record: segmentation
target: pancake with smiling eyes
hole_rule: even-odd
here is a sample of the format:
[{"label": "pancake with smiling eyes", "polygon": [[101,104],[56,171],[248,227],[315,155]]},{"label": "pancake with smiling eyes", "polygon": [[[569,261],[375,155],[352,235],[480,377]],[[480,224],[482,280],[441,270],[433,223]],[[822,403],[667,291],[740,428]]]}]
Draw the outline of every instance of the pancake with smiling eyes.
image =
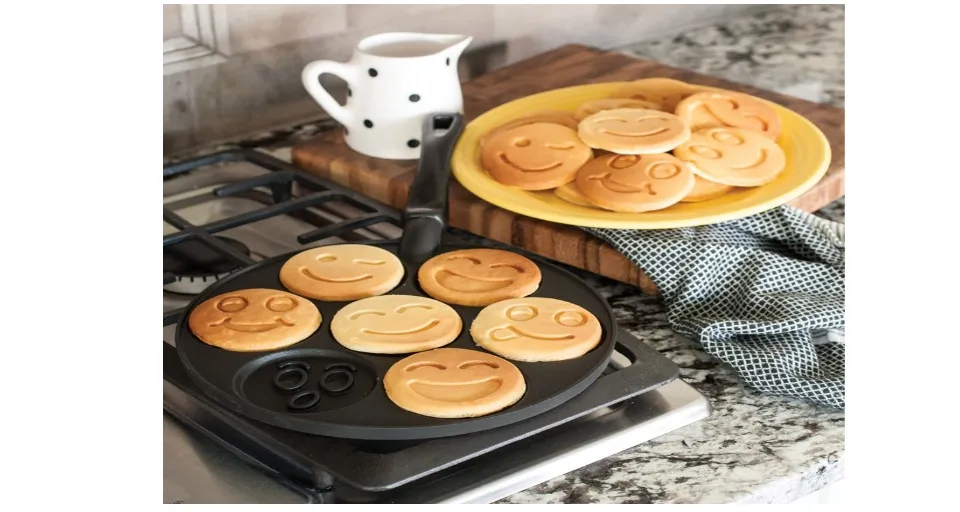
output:
[{"label": "pancake with smiling eyes", "polygon": [[363,299],[349,304],[336,313],[331,322],[331,333],[339,344],[353,351],[378,354],[404,354],[437,348],[448,344],[455,340],[462,330],[462,320],[453,308],[436,300],[422,297],[402,295],[386,295]]},{"label": "pancake with smiling eyes", "polygon": [[526,296],[535,292],[539,287],[541,280],[541,272],[535,263],[524,256],[503,250],[478,248],[453,251],[440,254],[426,261],[418,271],[418,282],[425,292],[432,297],[447,303],[468,306],[485,306],[501,300]]},{"label": "pancake with smiling eyes", "polygon": [[315,299],[329,301],[349,301],[384,294],[397,286],[403,278],[404,272],[403,266],[397,256],[379,247],[359,244],[339,244],[317,247],[303,251],[291,257],[280,269],[279,277],[282,284],[290,290],[303,296]]},{"label": "pancake with smiling eyes", "polygon": [[519,369],[511,362],[491,354],[473,350],[454,348],[439,348],[410,356],[395,363],[386,373],[383,380],[384,388],[388,398],[398,407],[416,414],[439,418],[462,418],[484,416],[504,409],[518,402],[527,390],[525,380]]},{"label": "pancake with smiling eyes", "polygon": [[685,141],[690,137],[690,128],[687,122],[674,114],[651,109],[629,108],[617,108],[598,112],[583,119],[578,128],[578,135],[589,147],[626,155],[642,155],[664,153],[673,149]]},{"label": "pancake with smiling eyes", "polygon": [[546,122],[536,122],[498,130],[485,137],[481,147],[481,164],[493,179],[502,184],[526,190],[549,190],[572,181],[580,167],[593,157],[593,150],[579,139],[575,130],[561,124]]}]

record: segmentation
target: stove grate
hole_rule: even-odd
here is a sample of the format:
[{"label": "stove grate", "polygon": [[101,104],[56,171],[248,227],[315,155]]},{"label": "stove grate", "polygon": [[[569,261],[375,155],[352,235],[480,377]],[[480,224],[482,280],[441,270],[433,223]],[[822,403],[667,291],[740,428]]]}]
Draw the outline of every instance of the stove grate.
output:
[{"label": "stove grate", "polygon": [[[238,270],[254,264],[254,260],[213,236],[217,233],[276,216],[285,215],[333,201],[345,203],[366,212],[362,215],[325,226],[297,236],[298,242],[305,245],[332,236],[337,236],[380,223],[400,224],[400,214],[390,207],[347,188],[302,171],[283,161],[253,150],[239,149],[224,151],[170,165],[164,167],[164,180],[169,179],[215,165],[230,162],[246,162],[271,172],[216,188],[212,193],[215,197],[235,196],[259,188],[269,189],[274,203],[257,210],[221,219],[202,225],[195,225],[164,206],[163,220],[179,230],[163,237],[164,247],[190,240],[198,241],[240,266]],[[164,312],[164,326],[176,323],[181,319],[185,308]],[[163,277],[164,285],[174,282],[176,277],[166,271]]]}]

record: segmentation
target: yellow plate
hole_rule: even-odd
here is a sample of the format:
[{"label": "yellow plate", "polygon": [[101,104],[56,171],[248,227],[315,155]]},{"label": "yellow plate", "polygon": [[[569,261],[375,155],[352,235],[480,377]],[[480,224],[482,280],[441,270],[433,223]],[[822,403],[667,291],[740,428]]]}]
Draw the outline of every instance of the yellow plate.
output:
[{"label": "yellow plate", "polygon": [[783,129],[778,143],[786,153],[787,165],[783,172],[772,182],[760,187],[735,190],[719,198],[697,203],[680,203],[663,210],[641,213],[620,213],[575,205],[559,199],[552,191],[531,192],[503,185],[491,178],[481,166],[479,140],[487,132],[514,119],[544,110],[563,110],[572,112],[585,101],[607,97],[626,82],[615,82],[563,88],[533,95],[504,104],[481,115],[466,127],[452,157],[452,171],[457,180],[468,190],[480,198],[509,211],[543,220],[585,227],[628,229],[657,229],[685,227],[717,223],[749,216],[789,202],[808,190],[820,180],[827,170],[831,159],[831,150],[826,137],[813,123],[796,113],[779,105],[768,102],[780,115]]}]

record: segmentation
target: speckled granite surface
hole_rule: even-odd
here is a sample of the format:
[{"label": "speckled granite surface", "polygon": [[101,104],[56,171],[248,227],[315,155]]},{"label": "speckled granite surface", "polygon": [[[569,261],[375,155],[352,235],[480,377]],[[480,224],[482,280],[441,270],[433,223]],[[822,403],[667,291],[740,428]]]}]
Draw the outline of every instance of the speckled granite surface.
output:
[{"label": "speckled granite surface", "polygon": [[[844,414],[798,401],[762,395],[741,385],[733,371],[699,349],[696,343],[676,337],[666,321],[664,310],[657,298],[640,295],[638,289],[581,273],[608,298],[621,325],[679,365],[681,378],[707,396],[714,406],[712,417],[501,500],[506,503],[787,503],[844,477]],[[686,32],[672,39],[633,45],[619,51],[812,100],[842,107],[844,99],[844,6],[792,6]],[[258,147],[287,160],[292,143],[311,137],[330,123],[315,123],[295,127],[223,147]],[[833,220],[844,222],[843,198],[817,213]]]}]

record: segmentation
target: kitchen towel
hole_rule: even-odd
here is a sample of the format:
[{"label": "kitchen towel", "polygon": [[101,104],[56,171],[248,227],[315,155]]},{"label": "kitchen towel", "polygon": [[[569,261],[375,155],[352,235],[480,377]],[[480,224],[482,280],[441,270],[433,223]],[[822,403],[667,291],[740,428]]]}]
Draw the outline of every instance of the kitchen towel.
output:
[{"label": "kitchen towel", "polygon": [[700,342],[705,351],[732,366],[744,382],[762,392],[808,400],[815,403],[845,409],[844,351],[843,334],[845,323],[845,263],[844,226],[786,205],[746,218],[708,226],[662,230],[620,230],[585,228],[589,232],[611,244],[646,272],[657,285],[667,310],[667,320],[676,332]]}]

